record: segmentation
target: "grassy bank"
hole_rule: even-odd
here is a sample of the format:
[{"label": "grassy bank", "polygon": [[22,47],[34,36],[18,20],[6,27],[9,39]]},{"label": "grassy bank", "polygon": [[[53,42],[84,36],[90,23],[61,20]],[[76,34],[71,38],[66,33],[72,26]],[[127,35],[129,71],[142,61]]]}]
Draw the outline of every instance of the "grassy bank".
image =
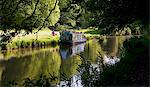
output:
[{"label": "grassy bank", "polygon": [[[29,48],[42,47],[50,45],[56,45],[59,41],[59,36],[60,38],[59,32],[61,31],[56,31],[55,33],[57,34],[54,36],[52,36],[52,31],[50,29],[46,28],[44,29],[43,29],[36,34],[32,33],[31,33],[27,35],[23,35],[23,33],[26,31],[22,31],[22,33],[13,38],[12,41],[6,44],[0,48],[1,49],[3,48],[5,50],[17,49],[22,48]],[[92,34],[88,32],[92,32],[94,31],[95,33],[95,30],[91,29],[93,30],[89,29],[81,29],[79,30],[74,30],[77,32],[83,32],[87,39],[87,40],[95,38],[99,38],[100,35],[98,34],[94,34],[94,33]]]},{"label": "grassy bank", "polygon": [[[5,45],[1,47],[0,46],[0,50],[1,48],[9,50],[11,49],[26,48],[32,47],[33,48],[37,47],[41,47],[49,45],[56,45],[59,41],[59,36],[60,38],[59,32],[60,32],[62,31],[58,31],[54,32],[57,34],[54,36],[52,36],[52,31],[50,29],[46,28],[43,29],[36,34],[32,33],[31,33],[27,35],[23,36],[23,32],[24,32],[23,30],[22,34],[20,34],[13,38],[11,42],[6,45]],[[100,35],[100,30],[99,30],[96,28],[89,28],[85,29],[73,30],[76,32],[80,32],[84,33],[84,34],[87,39],[87,40],[94,39],[94,38],[103,40],[106,36]]]},{"label": "grassy bank", "polygon": [[36,34],[32,33],[31,33],[27,35],[23,36],[23,34],[20,34],[13,38],[11,42],[7,43],[4,47],[1,47],[1,48],[9,50],[14,49],[25,48],[29,48],[33,47],[31,48],[40,47],[44,47],[50,45],[56,45],[58,43],[59,39],[59,35],[58,31],[56,34],[58,35],[52,36],[52,31],[48,29],[44,29],[40,31]]},{"label": "grassy bank", "polygon": [[95,38],[99,39],[102,35],[100,35],[100,31],[96,29],[87,28],[87,29],[74,30],[77,32],[81,32],[84,33],[84,34],[88,41],[89,40]]}]

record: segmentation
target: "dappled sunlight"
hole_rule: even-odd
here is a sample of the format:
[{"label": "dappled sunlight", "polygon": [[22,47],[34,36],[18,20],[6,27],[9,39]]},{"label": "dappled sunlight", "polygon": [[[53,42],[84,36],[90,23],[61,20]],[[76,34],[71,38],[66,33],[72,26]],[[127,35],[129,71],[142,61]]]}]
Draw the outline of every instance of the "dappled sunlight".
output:
[{"label": "dappled sunlight", "polygon": [[149,49],[150,32],[149,30],[150,26],[149,21],[149,0],[0,0],[0,87],[60,87],[78,87],[123,86],[149,86],[149,57],[148,53]]}]

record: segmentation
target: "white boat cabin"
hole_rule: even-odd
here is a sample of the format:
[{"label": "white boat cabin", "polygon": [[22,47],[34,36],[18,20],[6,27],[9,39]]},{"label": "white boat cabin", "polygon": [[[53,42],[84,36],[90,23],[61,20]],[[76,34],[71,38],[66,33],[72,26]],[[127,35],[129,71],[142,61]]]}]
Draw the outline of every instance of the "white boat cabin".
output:
[{"label": "white boat cabin", "polygon": [[63,42],[72,43],[76,43],[85,42],[86,40],[85,36],[81,33],[80,32],[66,31],[62,31],[60,34],[60,41]]}]

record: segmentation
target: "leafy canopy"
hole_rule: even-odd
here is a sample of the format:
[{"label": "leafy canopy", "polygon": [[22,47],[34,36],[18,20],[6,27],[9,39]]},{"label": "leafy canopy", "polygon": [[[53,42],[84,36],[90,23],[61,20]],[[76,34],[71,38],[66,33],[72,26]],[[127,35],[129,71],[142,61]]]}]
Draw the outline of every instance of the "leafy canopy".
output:
[{"label": "leafy canopy", "polygon": [[[148,19],[149,15],[148,13],[149,11],[149,0],[84,0],[84,2],[86,6],[86,10],[90,11],[94,14],[93,17],[94,20],[91,21],[93,26],[97,26],[106,30],[110,33],[115,29],[117,29],[118,28],[119,30],[124,28],[125,26],[133,23],[138,20],[140,20],[142,25],[148,24],[149,18]],[[74,1],[78,1],[78,2],[80,1],[76,0]]]},{"label": "leafy canopy", "polygon": [[2,30],[16,29],[17,30],[24,29],[28,31],[32,31],[32,27],[33,28],[41,29],[43,27],[50,26],[54,26],[56,24],[60,17],[60,12],[57,0],[2,0],[0,6],[1,11],[0,12],[0,26]]}]

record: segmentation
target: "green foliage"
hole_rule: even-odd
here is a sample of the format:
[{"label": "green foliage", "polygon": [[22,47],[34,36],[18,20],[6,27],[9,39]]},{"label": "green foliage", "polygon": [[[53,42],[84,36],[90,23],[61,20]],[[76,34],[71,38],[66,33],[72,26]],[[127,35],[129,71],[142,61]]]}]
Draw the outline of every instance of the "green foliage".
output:
[{"label": "green foliage", "polygon": [[60,16],[60,12],[57,0],[12,0],[4,0],[0,3],[2,3],[2,5],[0,5],[1,10],[0,14],[1,20],[1,26],[2,30],[6,31],[6,30],[10,29],[15,29],[17,30],[24,29],[31,32],[32,30],[32,28],[36,28],[40,29],[42,27],[50,26],[54,26],[57,22],[58,21]]},{"label": "green foliage", "polygon": [[83,7],[82,10],[80,17],[77,19],[78,23],[77,21],[77,26],[79,26],[83,28],[86,28],[91,26],[95,23],[94,22],[92,17],[93,13],[89,11],[86,11]]},{"label": "green foliage", "polygon": [[100,30],[92,30],[91,28],[91,30],[84,32],[87,34],[100,34],[101,33]]},{"label": "green foliage", "polygon": [[126,25],[131,24],[135,21],[140,20],[142,25],[148,24],[148,8],[149,8],[148,4],[148,0],[141,1],[133,0],[85,0],[86,6],[86,10],[90,11],[94,14],[93,17],[93,22],[91,23],[95,24],[92,26],[98,26],[105,31],[103,32],[106,33],[110,33],[117,28],[120,30],[122,30],[125,26]]},{"label": "green foliage", "polygon": [[[62,25],[67,25],[73,27],[77,26],[76,25],[77,19],[81,12],[81,6],[80,6],[77,4],[69,3],[67,6],[66,4],[67,8],[64,8],[65,10],[62,9],[61,16],[59,23]],[[61,3],[65,2],[63,1],[63,0],[59,2]],[[60,8],[61,8],[61,7],[60,6]]]},{"label": "green foliage", "polygon": [[60,0],[59,4],[60,8],[60,10],[66,9],[70,3],[70,0]]},{"label": "green foliage", "polygon": [[60,26],[56,26],[58,27],[55,29],[59,31],[69,29],[65,27],[67,26],[62,25],[58,25]]}]

